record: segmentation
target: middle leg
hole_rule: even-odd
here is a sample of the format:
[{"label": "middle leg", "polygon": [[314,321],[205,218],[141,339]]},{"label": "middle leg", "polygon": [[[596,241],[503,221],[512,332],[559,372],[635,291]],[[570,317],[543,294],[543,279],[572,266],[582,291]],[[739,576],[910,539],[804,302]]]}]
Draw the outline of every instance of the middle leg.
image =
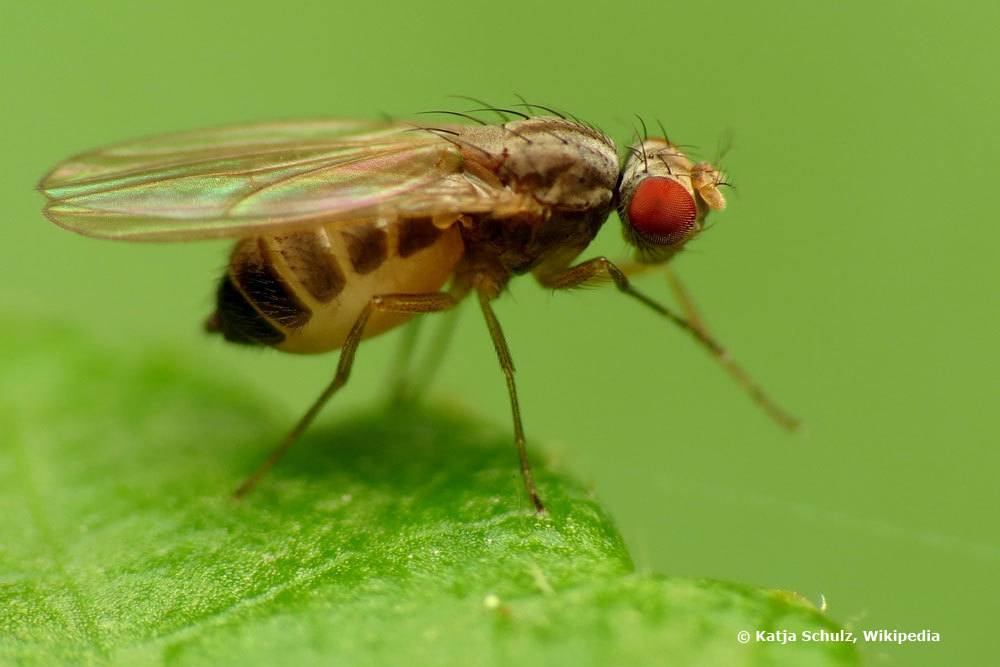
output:
[{"label": "middle leg", "polygon": [[342,348],[335,375],[331,382],[282,441],[252,475],[245,480],[235,492],[236,497],[242,497],[254,488],[259,481],[278,461],[297,440],[332,396],[345,385],[350,375],[356,351],[363,337],[365,327],[374,311],[417,314],[447,310],[454,307],[458,301],[453,295],[446,293],[432,293],[430,294],[392,294],[372,297],[368,303],[362,310],[351,329]]},{"label": "middle leg", "polygon": [[537,513],[543,513],[545,509],[536,487],[526,448],[526,441],[524,433],[514,377],[514,367],[511,355],[501,328],[490,303],[491,297],[484,289],[478,289],[479,302],[502,370],[504,374],[510,401],[514,425],[515,441],[517,446],[523,481]]},{"label": "middle leg", "polygon": [[400,404],[408,401],[412,376],[410,369],[420,331],[424,323],[423,318],[418,315],[409,322],[403,325],[396,353],[389,372],[388,386],[390,387],[388,398],[390,404]]}]

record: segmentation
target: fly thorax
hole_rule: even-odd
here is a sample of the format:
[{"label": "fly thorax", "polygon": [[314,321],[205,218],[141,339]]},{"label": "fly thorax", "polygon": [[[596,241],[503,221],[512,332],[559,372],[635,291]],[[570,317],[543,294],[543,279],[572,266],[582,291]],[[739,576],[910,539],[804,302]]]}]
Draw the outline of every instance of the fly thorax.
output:
[{"label": "fly thorax", "polygon": [[559,210],[580,211],[609,209],[618,175],[618,155],[613,141],[601,132],[581,123],[553,117],[539,117],[493,126],[471,128],[460,137],[480,150],[484,159],[492,159],[491,168],[505,185],[515,191],[529,195],[544,206]]}]

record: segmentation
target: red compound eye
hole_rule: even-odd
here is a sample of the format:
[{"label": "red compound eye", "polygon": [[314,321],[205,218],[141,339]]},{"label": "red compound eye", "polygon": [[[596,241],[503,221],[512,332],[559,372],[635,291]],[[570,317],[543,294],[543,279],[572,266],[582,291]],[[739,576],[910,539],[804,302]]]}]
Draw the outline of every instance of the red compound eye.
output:
[{"label": "red compound eye", "polygon": [[645,239],[654,243],[667,245],[676,243],[684,239],[694,226],[697,214],[697,208],[693,197],[678,181],[665,177],[647,177],[641,181],[635,189],[628,207],[628,220],[632,227]]}]

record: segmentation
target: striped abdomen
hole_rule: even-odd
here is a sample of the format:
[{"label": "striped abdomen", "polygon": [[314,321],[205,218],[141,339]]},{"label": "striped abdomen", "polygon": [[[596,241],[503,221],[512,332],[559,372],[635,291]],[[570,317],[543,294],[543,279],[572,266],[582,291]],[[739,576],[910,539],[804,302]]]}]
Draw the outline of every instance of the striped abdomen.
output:
[{"label": "striped abdomen", "polygon": [[[463,243],[457,225],[441,230],[425,218],[388,223],[382,222],[336,223],[301,232],[239,240],[232,253],[228,270],[220,283],[217,298],[217,310],[208,323],[208,329],[221,332],[228,340],[241,343],[270,345],[289,352],[309,353],[339,349],[364,306],[373,296],[397,293],[426,293],[441,290],[463,253]],[[365,330],[365,337],[376,335],[408,320],[409,315],[374,312]]]}]

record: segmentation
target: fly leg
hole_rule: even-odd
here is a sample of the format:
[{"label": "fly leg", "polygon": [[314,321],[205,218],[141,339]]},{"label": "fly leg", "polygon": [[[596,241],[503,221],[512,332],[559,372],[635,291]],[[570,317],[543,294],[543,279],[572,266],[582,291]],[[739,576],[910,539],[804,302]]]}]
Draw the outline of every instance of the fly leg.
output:
[{"label": "fly leg", "polygon": [[[701,325],[679,315],[636,289],[631,283],[623,270],[604,257],[598,257],[573,266],[541,272],[535,275],[542,285],[555,289],[569,289],[598,281],[611,279],[620,291],[635,299],[688,332],[704,348],[712,355],[750,396],[755,403],[776,422],[787,430],[794,431],[799,427],[799,420],[785,411],[768,397],[763,390],[730,356],[727,350],[718,343]],[[683,304],[686,293],[681,298]]]},{"label": "fly leg", "polygon": [[335,375],[331,382],[281,442],[255,472],[242,483],[235,493],[236,497],[242,497],[254,488],[258,482],[288,450],[306,429],[329,399],[347,382],[358,346],[362,339],[365,327],[373,312],[406,313],[416,314],[448,310],[456,305],[457,301],[453,295],[446,293],[432,293],[430,294],[392,294],[373,297],[363,309],[349,332],[341,351]]},{"label": "fly leg", "polygon": [[437,328],[432,337],[425,355],[414,376],[416,382],[419,386],[421,391],[426,391],[433,381],[442,362],[454,334],[459,313],[459,309],[452,309],[439,318]]},{"label": "fly leg", "polygon": [[514,367],[510,352],[500,325],[490,304],[491,296],[485,289],[478,289],[479,302],[505,379],[510,401],[514,426],[515,442],[517,446],[522,475],[526,490],[537,512],[542,513],[545,509],[537,490],[529,460],[527,455],[526,444],[514,378]]},{"label": "fly leg", "polygon": [[633,278],[641,273],[662,269],[667,275],[667,283],[670,287],[670,291],[674,293],[674,297],[681,306],[685,318],[692,327],[706,336],[710,335],[705,327],[705,323],[687,290],[675,271],[668,266],[660,264],[645,264],[638,262],[619,262],[618,267],[626,276]]},{"label": "fly leg", "polygon": [[668,284],[679,304],[691,328],[697,331],[702,337],[711,337],[704,323],[704,321],[688,291],[680,279],[676,272],[669,267],[665,267]]},{"label": "fly leg", "polygon": [[389,404],[398,404],[407,402],[409,398],[412,376],[409,372],[419,334],[424,322],[422,317],[417,316],[403,326],[396,354],[391,367],[388,383],[389,387]]},{"label": "fly leg", "polygon": [[622,273],[631,278],[646,272],[662,269],[666,275],[668,285],[680,305],[686,319],[692,328],[706,336],[710,336],[702,318],[689,293],[674,270],[667,266],[629,261],[615,263]]},{"label": "fly leg", "polygon": [[391,403],[403,403],[419,400],[422,393],[426,392],[432,383],[441,365],[454,333],[459,311],[452,308],[436,321],[436,330],[432,333],[426,350],[415,371],[409,372],[409,361],[412,357],[418,328],[422,326],[422,318],[410,324],[403,333],[392,377],[392,387],[390,398]]}]

